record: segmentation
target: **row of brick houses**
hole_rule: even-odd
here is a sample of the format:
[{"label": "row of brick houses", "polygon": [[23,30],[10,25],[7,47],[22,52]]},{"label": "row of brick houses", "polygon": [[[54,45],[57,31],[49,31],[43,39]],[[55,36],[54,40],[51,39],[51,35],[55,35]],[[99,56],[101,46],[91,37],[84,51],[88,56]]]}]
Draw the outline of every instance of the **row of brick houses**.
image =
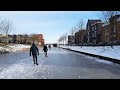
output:
[{"label": "row of brick houses", "polygon": [[[32,37],[26,34],[25,35],[19,34],[17,34],[19,35],[8,35],[8,42],[10,43],[23,44],[31,44],[33,42],[31,38]],[[43,36],[42,34],[37,34],[34,36],[38,37],[36,39],[36,43],[40,45],[44,45],[44,41]],[[0,43],[6,43],[6,35],[2,34],[0,34]]]},{"label": "row of brick houses", "polygon": [[114,21],[113,24],[113,28],[110,28],[110,24],[104,25],[103,28],[104,29],[103,36],[102,38],[103,42],[118,41],[120,40],[120,15],[115,15],[117,16],[113,17]]},{"label": "row of brick houses", "polygon": [[79,30],[79,31],[75,33],[75,44],[80,45],[82,44],[80,43],[86,43],[87,39],[87,35],[86,37],[87,33],[86,30]]},{"label": "row of brick houses", "polygon": [[[106,43],[112,42],[115,41],[120,41],[120,15],[116,15],[114,16],[109,19],[110,21],[111,22],[107,24],[103,23],[99,18],[98,20],[94,19],[88,19],[86,27],[86,30],[79,30],[77,33],[76,31],[74,38],[75,36],[75,42],[73,43],[77,45],[81,45],[81,43],[83,44],[87,43],[85,44],[93,44],[95,45],[101,43],[101,42]],[[70,40],[69,40],[70,38],[68,38],[68,45],[69,44],[74,44],[69,41],[72,41]],[[70,35],[68,36],[70,37]]]}]

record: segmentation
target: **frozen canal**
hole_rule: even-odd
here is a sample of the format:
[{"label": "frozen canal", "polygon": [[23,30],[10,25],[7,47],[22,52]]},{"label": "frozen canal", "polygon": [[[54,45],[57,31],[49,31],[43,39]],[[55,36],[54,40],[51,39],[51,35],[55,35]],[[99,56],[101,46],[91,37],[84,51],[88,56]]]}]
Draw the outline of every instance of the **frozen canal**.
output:
[{"label": "frozen canal", "polygon": [[51,48],[48,53],[48,57],[44,57],[44,55],[42,51],[42,49],[39,49],[40,54],[38,57],[38,66],[36,66],[33,64],[32,57],[29,56],[29,51],[20,51],[12,53],[2,54],[0,56],[0,79],[120,79],[120,65],[109,62],[104,62],[99,59],[76,53],[58,48]]}]

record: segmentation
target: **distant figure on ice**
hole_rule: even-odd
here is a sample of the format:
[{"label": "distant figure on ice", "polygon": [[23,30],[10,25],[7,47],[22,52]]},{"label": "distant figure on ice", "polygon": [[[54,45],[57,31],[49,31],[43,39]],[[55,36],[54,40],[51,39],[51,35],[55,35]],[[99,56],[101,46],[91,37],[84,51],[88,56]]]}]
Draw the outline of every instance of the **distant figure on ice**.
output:
[{"label": "distant figure on ice", "polygon": [[111,46],[112,49],[113,47],[113,43],[112,41],[110,46]]},{"label": "distant figure on ice", "polygon": [[43,48],[44,54],[45,52],[45,57],[48,57],[47,54],[48,49],[46,45],[44,45]]},{"label": "distant figure on ice", "polygon": [[48,46],[50,51],[51,48],[51,45]]},{"label": "distant figure on ice", "polygon": [[30,49],[30,57],[32,52],[32,54],[34,63],[34,64],[38,65],[37,59],[37,55],[39,55],[39,51],[37,47],[34,43],[34,41]]}]

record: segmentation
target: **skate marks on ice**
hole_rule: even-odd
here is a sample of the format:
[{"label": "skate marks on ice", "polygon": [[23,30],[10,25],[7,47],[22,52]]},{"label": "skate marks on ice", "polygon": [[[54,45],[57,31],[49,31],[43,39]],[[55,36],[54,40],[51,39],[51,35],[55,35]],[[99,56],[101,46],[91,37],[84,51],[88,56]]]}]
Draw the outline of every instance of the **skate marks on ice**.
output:
[{"label": "skate marks on ice", "polygon": [[[8,66],[6,65],[5,67],[5,64],[3,68],[3,66],[1,66],[0,73],[0,79],[33,79],[31,78],[35,79],[40,78],[40,79],[44,79],[46,77],[42,76],[42,74],[43,69],[47,68],[46,67],[42,65],[47,61],[43,58],[45,57],[40,56],[39,55],[38,60],[39,65],[37,66],[33,64],[32,56],[31,58],[29,57],[22,59],[17,60],[17,62]],[[36,75],[37,75],[37,73],[41,74],[38,78]]]}]

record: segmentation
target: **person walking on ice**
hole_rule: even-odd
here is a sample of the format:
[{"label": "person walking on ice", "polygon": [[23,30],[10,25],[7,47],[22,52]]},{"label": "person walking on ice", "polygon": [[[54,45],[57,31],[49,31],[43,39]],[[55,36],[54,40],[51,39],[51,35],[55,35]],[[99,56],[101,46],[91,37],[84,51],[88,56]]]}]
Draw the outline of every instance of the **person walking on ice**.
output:
[{"label": "person walking on ice", "polygon": [[43,48],[44,54],[45,52],[45,57],[48,57],[47,53],[48,49],[46,45],[44,45]]},{"label": "person walking on ice", "polygon": [[34,42],[33,42],[31,47],[30,50],[30,57],[32,52],[32,54],[34,63],[35,66],[35,64],[38,65],[37,59],[37,55],[39,55],[39,51],[37,46],[36,46]]},{"label": "person walking on ice", "polygon": [[49,47],[49,50],[51,50],[51,45],[47,46]]}]

